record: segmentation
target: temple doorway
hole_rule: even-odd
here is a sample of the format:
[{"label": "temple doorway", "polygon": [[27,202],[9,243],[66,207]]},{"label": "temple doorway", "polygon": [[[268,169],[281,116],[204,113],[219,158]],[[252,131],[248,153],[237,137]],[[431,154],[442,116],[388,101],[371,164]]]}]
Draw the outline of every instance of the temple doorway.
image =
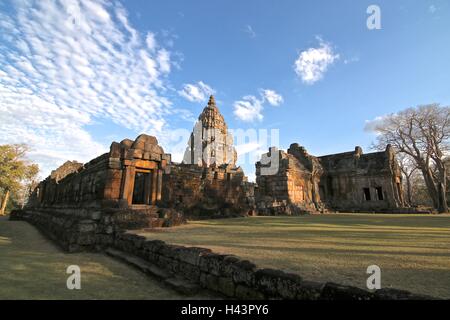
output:
[{"label": "temple doorway", "polygon": [[149,198],[151,186],[151,173],[149,172],[137,172],[136,171],[133,191],[132,204],[149,204]]}]

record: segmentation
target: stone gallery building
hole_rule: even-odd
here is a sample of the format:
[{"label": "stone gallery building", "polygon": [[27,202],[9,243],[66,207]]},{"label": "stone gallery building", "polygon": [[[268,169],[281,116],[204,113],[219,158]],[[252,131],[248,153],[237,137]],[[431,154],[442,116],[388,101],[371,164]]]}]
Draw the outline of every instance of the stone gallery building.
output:
[{"label": "stone gallery building", "polygon": [[[286,152],[272,148],[268,153],[263,155],[261,161],[256,163],[257,205],[257,212],[261,214],[292,214],[310,212],[339,211],[346,212],[387,212],[400,211],[404,204],[401,173],[392,147],[388,145],[385,151],[364,154],[360,147],[356,147],[354,151],[317,157],[310,155],[304,148],[294,142]],[[278,169],[275,175],[263,175],[264,168],[271,165],[271,158],[278,162]]]}]

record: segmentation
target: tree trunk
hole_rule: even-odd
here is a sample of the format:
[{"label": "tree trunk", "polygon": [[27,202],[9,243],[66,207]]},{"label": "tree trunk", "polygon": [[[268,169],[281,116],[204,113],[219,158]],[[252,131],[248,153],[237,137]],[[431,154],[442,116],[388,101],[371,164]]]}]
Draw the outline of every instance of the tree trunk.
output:
[{"label": "tree trunk", "polygon": [[9,190],[6,190],[6,192],[2,200],[0,212],[0,216],[3,215],[5,215],[6,206],[9,198],[10,192]]},{"label": "tree trunk", "polygon": [[412,201],[412,194],[411,177],[407,175],[405,176],[406,180],[407,190],[407,194],[408,202],[409,206],[412,206],[413,202]]},{"label": "tree trunk", "polygon": [[428,193],[432,201],[434,209],[439,209],[439,206],[438,191],[434,182],[431,172],[429,168],[421,168],[422,173],[424,178]]},{"label": "tree trunk", "polygon": [[446,174],[446,170],[444,166],[443,168],[441,168],[439,179],[440,179],[438,186],[438,212],[441,213],[446,213],[448,212],[448,208],[446,196],[446,178],[447,180]]},{"label": "tree trunk", "polygon": [[446,197],[445,188],[443,185],[443,183],[439,183],[438,198],[438,212],[441,213],[447,213],[448,211],[448,206],[446,201]]}]

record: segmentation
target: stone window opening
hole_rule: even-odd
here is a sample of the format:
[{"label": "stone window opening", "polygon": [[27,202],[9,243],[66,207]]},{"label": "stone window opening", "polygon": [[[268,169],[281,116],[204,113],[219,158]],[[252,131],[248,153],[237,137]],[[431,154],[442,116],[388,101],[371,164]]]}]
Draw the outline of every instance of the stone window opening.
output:
[{"label": "stone window opening", "polygon": [[382,187],[376,187],[375,189],[376,191],[378,201],[379,200],[384,200],[383,192]]},{"label": "stone window opening", "polygon": [[363,188],[364,198],[365,201],[370,201],[371,199],[370,188]]}]

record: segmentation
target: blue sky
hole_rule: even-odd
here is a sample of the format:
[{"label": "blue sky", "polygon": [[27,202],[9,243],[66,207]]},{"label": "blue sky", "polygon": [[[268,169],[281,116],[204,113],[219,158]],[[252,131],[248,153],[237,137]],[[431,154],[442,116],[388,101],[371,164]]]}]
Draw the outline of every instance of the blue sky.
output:
[{"label": "blue sky", "polygon": [[[95,1],[17,1],[0,2],[0,123],[3,132],[0,143],[29,143],[32,149],[29,157],[41,164],[43,176],[67,159],[86,161],[107,150],[111,141],[135,137],[142,132],[156,135],[165,150],[180,159],[186,136],[205,104],[209,94],[214,93],[218,105],[231,129],[279,129],[279,146],[284,149],[294,142],[304,145],[310,153],[317,155],[353,150],[359,144],[367,153],[374,135],[364,130],[367,121],[415,105],[437,102],[447,106],[450,102],[450,3],[444,0],[414,1],[268,1],[127,1],[117,2]],[[373,3],[381,8],[381,30],[368,30],[366,8]],[[246,161],[242,167],[251,178],[254,174],[254,162]],[[266,146],[258,145],[250,151],[262,152]]]}]

